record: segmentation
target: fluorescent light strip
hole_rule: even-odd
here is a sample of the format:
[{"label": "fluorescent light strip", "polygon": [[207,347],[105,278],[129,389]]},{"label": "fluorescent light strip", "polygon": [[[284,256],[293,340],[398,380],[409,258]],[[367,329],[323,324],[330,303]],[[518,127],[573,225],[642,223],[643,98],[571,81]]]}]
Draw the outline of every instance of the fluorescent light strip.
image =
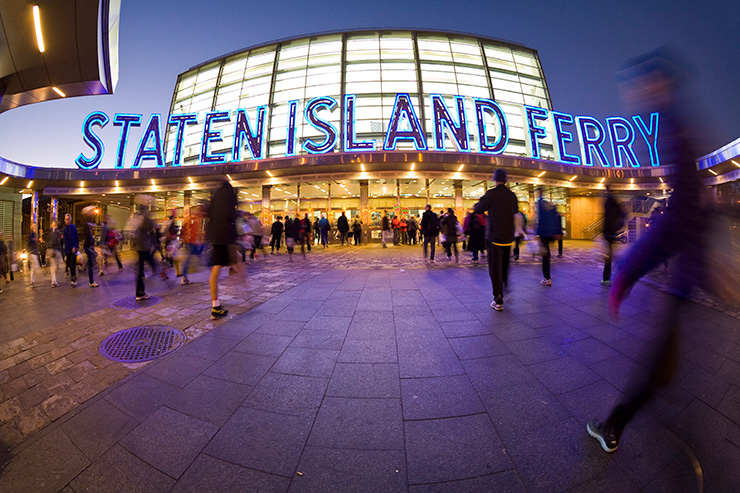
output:
[{"label": "fluorescent light strip", "polygon": [[273,174],[268,170],[266,170],[267,175],[271,177],[273,177]]},{"label": "fluorescent light strip", "polygon": [[734,160],[731,160],[731,161],[736,167],[740,168],[740,164]]},{"label": "fluorescent light strip", "polygon": [[710,173],[711,173],[716,176],[718,175],[718,173],[711,169],[708,169]]},{"label": "fluorescent light strip", "polygon": [[6,176],[1,182],[0,180],[0,185],[4,185],[7,181],[9,178],[9,176]]},{"label": "fluorescent light strip", "polygon": [[546,174],[546,171],[545,171],[541,172],[541,173],[537,175],[537,178],[540,178]]},{"label": "fluorescent light strip", "polygon": [[115,180],[115,187],[118,188],[119,186],[119,181],[117,180]]},{"label": "fluorescent light strip", "polygon": [[45,49],[41,27],[39,6],[35,4],[32,8],[33,12],[34,24],[35,29],[38,48],[42,54],[45,50]]},{"label": "fluorescent light strip", "polygon": [[33,180],[32,180],[30,181],[29,181],[26,188],[31,188],[32,184],[33,184]]},{"label": "fluorescent light strip", "polygon": [[659,181],[662,183],[664,183],[664,181],[662,177],[659,177]]},{"label": "fluorescent light strip", "polygon": [[601,183],[603,184],[606,178],[604,177],[600,180],[600,184]]},{"label": "fluorescent light strip", "polygon": [[231,178],[230,174],[226,174],[227,177],[229,181],[233,181],[232,176]]},{"label": "fluorescent light strip", "polygon": [[56,93],[62,97],[66,97],[66,94],[59,89],[55,86],[52,87],[52,88]]},{"label": "fluorescent light strip", "polygon": [[458,172],[461,172],[463,170],[464,166],[464,164],[461,164],[459,168],[458,167]]},{"label": "fluorescent light strip", "polygon": [[192,178],[190,177],[188,177],[189,182],[192,184],[194,183]]},{"label": "fluorescent light strip", "polygon": [[570,182],[574,181],[577,177],[579,175],[576,175],[572,176],[569,180]]}]

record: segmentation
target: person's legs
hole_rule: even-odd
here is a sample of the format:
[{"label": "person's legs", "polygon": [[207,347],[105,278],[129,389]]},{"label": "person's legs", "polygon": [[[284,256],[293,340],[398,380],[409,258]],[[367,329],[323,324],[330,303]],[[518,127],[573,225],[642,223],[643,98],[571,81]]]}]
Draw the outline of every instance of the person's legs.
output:
[{"label": "person's legs", "polygon": [[148,252],[144,251],[138,251],[137,271],[136,296],[138,298],[146,296],[144,281],[145,276],[144,269],[149,257]]},{"label": "person's legs", "polygon": [[508,274],[510,262],[510,254],[511,246],[503,246],[499,247],[502,251],[502,265],[501,269],[502,275],[502,284],[504,287],[508,287]]},{"label": "person's legs", "polygon": [[53,287],[57,284],[56,273],[58,267],[59,259],[60,252],[56,251],[52,251],[49,260],[50,273],[51,277],[51,283]]},{"label": "person's legs", "polygon": [[547,237],[541,238],[542,246],[543,244],[544,251],[542,255],[542,270],[543,276],[545,280],[551,280],[550,265],[550,255],[551,257],[550,248],[550,244],[551,238]]},{"label": "person's legs", "polygon": [[491,281],[493,298],[495,303],[502,303],[502,289],[500,279],[500,268],[497,259],[496,247],[492,242],[487,242],[487,246],[489,259],[488,265],[489,273],[489,277]]},{"label": "person's legs", "polygon": [[459,258],[459,254],[457,244],[457,242],[452,242],[452,246],[454,249],[454,254],[456,261],[457,262]]},{"label": "person's legs", "polygon": [[213,265],[211,271],[209,279],[210,295],[213,303],[218,301],[218,278],[220,273],[221,267],[220,265]]},{"label": "person's legs", "polygon": [[520,260],[519,259],[520,248],[519,248],[521,241],[521,237],[517,236],[515,239],[515,246],[513,252],[515,262],[516,261]]},{"label": "person's legs", "polygon": [[68,267],[71,282],[76,283],[77,279],[76,270],[76,255],[73,251],[67,254],[67,269]]},{"label": "person's legs", "polygon": [[435,236],[431,236],[430,239],[430,260],[433,261],[435,256],[436,245],[437,241],[437,237]]},{"label": "person's legs", "polygon": [[89,283],[91,286],[95,284],[94,281],[93,273],[95,261],[95,254],[94,249],[90,248],[86,248],[86,254],[88,262],[88,271]]},{"label": "person's legs", "polygon": [[30,282],[33,286],[35,283],[35,273],[40,269],[39,256],[34,254],[29,255],[30,273]]},{"label": "person's legs", "polygon": [[606,249],[604,266],[602,278],[602,284],[610,283],[611,279],[612,267],[612,256],[613,252],[612,245],[612,239],[604,237],[604,240],[606,244],[605,247]]},{"label": "person's legs", "polygon": [[557,240],[558,244],[558,258],[561,258],[563,254],[563,239],[562,237]]}]

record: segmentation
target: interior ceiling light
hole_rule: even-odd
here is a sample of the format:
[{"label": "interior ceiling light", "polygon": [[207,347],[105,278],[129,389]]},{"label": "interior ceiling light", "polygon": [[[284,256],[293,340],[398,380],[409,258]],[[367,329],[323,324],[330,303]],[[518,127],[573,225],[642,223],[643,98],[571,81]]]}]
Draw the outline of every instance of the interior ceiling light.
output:
[{"label": "interior ceiling light", "polygon": [[577,175],[575,175],[573,176],[568,180],[571,182],[577,178]]},{"label": "interior ceiling light", "polygon": [[463,170],[464,166],[464,164],[461,164],[458,169],[458,172],[461,172]]},{"label": "interior ceiling light", "polygon": [[119,181],[117,180],[115,180],[115,187],[118,188],[119,186]]},{"label": "interior ceiling light", "polygon": [[85,184],[84,180],[83,182],[82,180],[80,183],[80,188],[84,188]]},{"label": "interior ceiling light", "polygon": [[152,186],[156,186],[155,180],[153,179],[149,180],[151,181]]},{"label": "interior ceiling light", "polygon": [[414,171],[415,169],[415,163],[411,163],[411,170]]},{"label": "interior ceiling light", "polygon": [[55,86],[52,87],[52,88],[56,93],[62,97],[66,97],[66,94],[60,90],[60,89]]},{"label": "interior ceiling light", "polygon": [[229,181],[233,181],[232,176],[231,178],[230,174],[226,174],[227,177]]},{"label": "interior ceiling light", "polygon": [[546,174],[546,171],[542,171],[541,173],[537,175],[537,178],[540,178]]},{"label": "interior ceiling light", "polygon": [[1,182],[0,180],[0,185],[2,185],[6,183],[9,178],[7,175]]},{"label": "interior ceiling light", "polygon": [[364,172],[365,172],[365,170],[364,163],[361,163],[361,171]]},{"label": "interior ceiling light", "polygon": [[662,177],[659,177],[659,181],[662,183],[664,183],[664,181]]},{"label": "interior ceiling light", "polygon": [[634,184],[634,178],[630,178],[630,183],[633,184]]},{"label": "interior ceiling light", "polygon": [[189,182],[192,184],[194,183],[192,178],[190,177],[188,177]]},{"label": "interior ceiling light", "polygon": [[710,171],[713,175],[717,176],[718,174],[718,173],[711,169],[709,169],[709,173]]},{"label": "interior ceiling light", "polygon": [[600,181],[600,183],[604,183],[604,182],[606,178],[604,176]]},{"label": "interior ceiling light", "polygon": [[33,184],[33,180],[32,180],[30,181],[29,181],[26,188],[31,188],[32,184]]},{"label": "interior ceiling light", "polygon": [[740,164],[734,160],[731,160],[731,161],[736,167],[740,168]]},{"label": "interior ceiling light", "polygon": [[45,50],[45,49],[41,27],[40,15],[39,6],[35,4],[32,8],[34,21],[34,24],[36,36],[38,48],[42,54]]}]

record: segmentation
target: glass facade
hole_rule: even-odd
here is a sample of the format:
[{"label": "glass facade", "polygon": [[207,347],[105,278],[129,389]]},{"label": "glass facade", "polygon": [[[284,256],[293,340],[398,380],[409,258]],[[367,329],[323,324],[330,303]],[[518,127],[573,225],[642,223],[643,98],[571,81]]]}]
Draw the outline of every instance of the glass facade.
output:
[{"label": "glass facade", "polygon": [[[302,143],[309,139],[320,144],[325,135],[301,117],[305,104],[314,97],[325,96],[335,99],[340,108],[318,110],[317,115],[330,123],[341,132],[341,110],[345,94],[356,94],[356,141],[375,139],[377,148],[382,147],[397,93],[407,93],[425,132],[429,149],[435,149],[430,94],[438,94],[443,97],[455,120],[457,116],[454,95],[465,96],[469,138],[474,150],[478,137],[473,98],[487,98],[497,102],[506,115],[510,134],[506,155],[525,156],[526,151],[522,105],[530,105],[552,110],[545,80],[536,51],[502,41],[458,34],[405,31],[363,31],[320,35],[286,41],[247,50],[197,67],[179,76],[170,113],[198,113],[198,123],[203,123],[205,113],[211,111],[230,111],[231,120],[214,123],[211,129],[221,131],[222,141],[211,141],[210,153],[230,153],[234,130],[234,109],[245,109],[252,125],[256,123],[258,108],[265,106],[268,125],[264,147],[266,158],[285,157],[287,125],[291,101],[297,101],[296,154],[304,154]],[[182,152],[183,162],[198,162],[203,125],[186,126]],[[168,126],[165,142],[166,163],[172,163],[176,134],[175,127]],[[548,138],[541,141],[542,159],[555,159],[548,131]],[[498,130],[493,123],[486,126],[491,141],[496,140]],[[413,142],[401,139],[396,149],[415,149]],[[445,150],[456,151],[454,139],[445,138]],[[341,152],[343,146],[339,140],[333,152]],[[242,151],[241,160],[249,159],[249,152]]]}]

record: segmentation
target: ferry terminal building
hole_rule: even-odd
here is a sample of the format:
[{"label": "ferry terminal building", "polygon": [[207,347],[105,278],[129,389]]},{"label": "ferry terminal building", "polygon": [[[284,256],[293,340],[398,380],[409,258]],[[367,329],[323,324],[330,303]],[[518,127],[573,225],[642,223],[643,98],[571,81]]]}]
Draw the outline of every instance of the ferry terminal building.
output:
[{"label": "ferry terminal building", "polygon": [[[130,214],[137,194],[154,195],[153,215],[161,220],[173,210],[180,219],[188,208],[208,199],[212,190],[228,179],[238,191],[240,209],[252,211],[268,226],[277,216],[326,215],[334,221],[341,213],[362,218],[365,240],[379,240],[382,213],[419,216],[427,203],[437,212],[451,206],[461,218],[490,186],[494,168],[506,168],[521,210],[531,216],[538,186],[563,214],[568,238],[592,238],[597,232],[602,209],[599,194],[607,183],[631,209],[630,233],[635,239],[654,203],[668,196],[671,163],[633,162],[613,144],[630,136],[601,122],[580,124],[587,118],[555,112],[537,51],[518,44],[472,34],[415,30],[357,30],[291,38],[248,48],[198,65],[178,76],[168,117],[122,114],[92,116],[91,132],[80,145],[82,165],[90,168],[51,169],[0,160],[0,230],[11,236],[34,225],[46,230],[51,219],[70,211],[78,221],[81,207],[98,203],[98,221],[107,213],[122,228]],[[698,160],[708,185],[732,195],[738,192],[740,140]],[[104,123],[122,127],[117,169],[95,168],[94,129]],[[635,121],[632,138],[649,148],[651,132],[657,133],[658,119]],[[21,227],[18,223],[21,194],[30,195]],[[106,141],[107,152],[115,152],[116,143]],[[579,149],[576,141],[595,144]],[[161,138],[161,153],[157,148],[156,137]]]}]

